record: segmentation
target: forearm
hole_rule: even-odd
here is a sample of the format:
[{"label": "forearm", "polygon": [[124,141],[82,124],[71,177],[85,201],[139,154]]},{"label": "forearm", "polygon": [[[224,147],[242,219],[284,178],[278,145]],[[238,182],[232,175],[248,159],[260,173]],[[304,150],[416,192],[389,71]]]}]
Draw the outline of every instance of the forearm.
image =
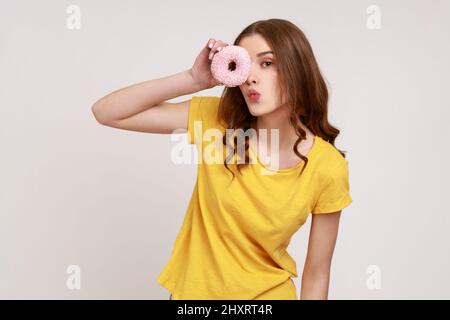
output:
[{"label": "forearm", "polygon": [[172,99],[181,96],[190,94],[202,90],[194,80],[191,73],[191,68],[180,73],[131,85],[112,92],[98,100],[91,108],[97,119],[110,120],[118,120],[127,118],[146,110],[164,101]]},{"label": "forearm", "polygon": [[329,273],[315,274],[307,273],[303,273],[302,278],[301,291],[300,300],[328,300],[329,278]]}]

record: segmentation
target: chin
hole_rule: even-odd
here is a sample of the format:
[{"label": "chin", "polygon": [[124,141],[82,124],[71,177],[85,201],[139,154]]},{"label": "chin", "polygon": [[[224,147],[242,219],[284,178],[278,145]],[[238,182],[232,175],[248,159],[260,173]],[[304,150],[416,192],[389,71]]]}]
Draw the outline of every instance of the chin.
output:
[{"label": "chin", "polygon": [[258,107],[253,106],[249,106],[249,111],[252,116],[257,117],[268,113],[267,110],[263,110],[265,109],[260,107],[262,106],[256,106]]},{"label": "chin", "polygon": [[274,112],[278,108],[273,109],[263,106],[265,105],[256,104],[254,105],[250,105],[249,107],[249,111],[254,117],[260,116]]}]

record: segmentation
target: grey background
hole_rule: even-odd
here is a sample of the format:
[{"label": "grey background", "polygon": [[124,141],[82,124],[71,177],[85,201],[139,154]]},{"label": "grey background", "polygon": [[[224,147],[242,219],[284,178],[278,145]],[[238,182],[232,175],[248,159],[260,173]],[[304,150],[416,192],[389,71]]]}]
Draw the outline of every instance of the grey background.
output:
[{"label": "grey background", "polygon": [[[450,153],[448,149],[450,93],[449,89],[450,55],[450,1],[290,1],[264,2],[258,1],[196,2],[174,1],[46,1],[2,1],[0,18],[0,299],[169,299],[169,292],[157,284],[156,279],[168,259],[194,186],[197,169],[195,164],[177,166],[171,162],[171,135],[132,132],[100,126],[91,113],[92,102],[112,91],[131,84],[180,72],[191,67],[198,53],[210,37],[231,43],[245,26],[258,19],[281,18],[291,20],[304,31],[312,45],[320,66],[330,86],[330,121],[342,131],[335,144],[348,152],[352,204],[343,211],[333,262],[329,299],[450,299],[450,251],[448,191]],[[289,251],[297,262],[299,278],[295,279],[298,294],[310,227],[310,217],[292,239]],[[81,30],[68,30],[66,9],[71,3],[81,7]],[[368,30],[366,8],[374,3],[381,8],[381,30]],[[66,286],[68,265],[81,266],[81,290],[69,290]],[[372,264],[378,268],[381,288],[373,290],[367,286]],[[194,95],[220,95],[223,88],[217,87]],[[178,102],[191,96],[172,99]]]}]

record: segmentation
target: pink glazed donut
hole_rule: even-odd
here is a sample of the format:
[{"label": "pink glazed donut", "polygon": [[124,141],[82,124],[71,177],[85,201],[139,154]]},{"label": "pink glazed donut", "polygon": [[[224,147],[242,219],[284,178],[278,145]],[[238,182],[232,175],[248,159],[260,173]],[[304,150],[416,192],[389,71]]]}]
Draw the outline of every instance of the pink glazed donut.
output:
[{"label": "pink glazed donut", "polygon": [[213,77],[220,83],[228,87],[235,87],[244,83],[247,79],[249,75],[251,66],[251,59],[247,50],[242,47],[234,45],[222,47],[222,50],[216,53],[213,57],[211,65],[211,72]]}]

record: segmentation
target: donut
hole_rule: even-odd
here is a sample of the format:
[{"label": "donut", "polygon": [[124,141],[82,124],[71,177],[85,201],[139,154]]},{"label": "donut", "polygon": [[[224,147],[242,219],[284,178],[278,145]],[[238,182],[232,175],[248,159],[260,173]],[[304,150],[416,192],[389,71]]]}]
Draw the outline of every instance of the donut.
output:
[{"label": "donut", "polygon": [[215,54],[211,63],[211,72],[213,77],[220,83],[228,87],[235,87],[244,83],[247,79],[249,75],[251,66],[251,59],[247,50],[241,46],[233,45],[229,45],[221,48],[223,49]]}]

